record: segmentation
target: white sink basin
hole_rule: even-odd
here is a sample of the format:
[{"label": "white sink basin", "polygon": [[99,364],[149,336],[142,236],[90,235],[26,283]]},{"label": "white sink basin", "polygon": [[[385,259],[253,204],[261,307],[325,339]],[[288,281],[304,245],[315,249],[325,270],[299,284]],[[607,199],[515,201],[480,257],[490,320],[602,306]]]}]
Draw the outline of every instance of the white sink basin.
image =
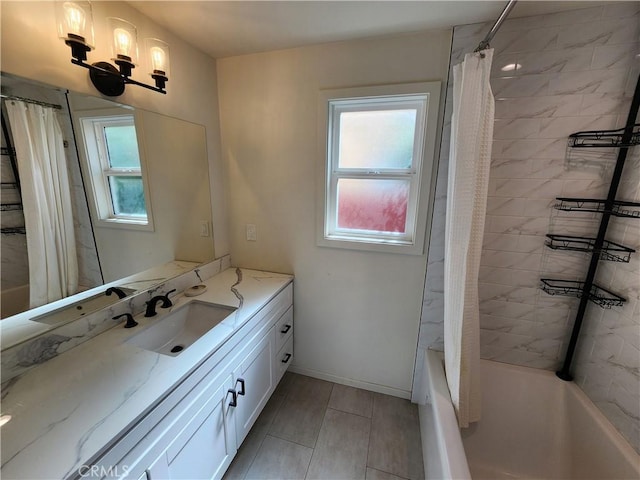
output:
[{"label": "white sink basin", "polygon": [[192,301],[159,318],[149,327],[130,338],[127,342],[144,349],[175,357],[224,320],[235,313],[237,308],[198,301]]}]

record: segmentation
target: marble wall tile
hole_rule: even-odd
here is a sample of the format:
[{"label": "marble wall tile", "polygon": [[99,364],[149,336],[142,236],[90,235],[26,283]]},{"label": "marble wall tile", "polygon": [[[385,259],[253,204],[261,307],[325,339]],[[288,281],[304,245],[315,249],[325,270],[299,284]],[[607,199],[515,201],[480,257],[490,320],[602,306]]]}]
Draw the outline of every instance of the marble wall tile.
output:
[{"label": "marble wall tile", "polygon": [[[577,115],[580,111],[583,98],[581,94],[569,95],[554,95],[556,94],[535,97],[515,98],[496,98],[495,107],[495,117],[499,119],[516,118],[550,117],[557,116]],[[557,84],[559,75],[551,79]],[[588,93],[597,93],[595,92],[585,92]],[[554,89],[558,89],[557,85]]]},{"label": "marble wall tile", "polygon": [[595,46],[600,45],[609,45],[635,43],[638,39],[638,25],[637,18],[633,17],[623,18],[609,18],[582,24],[568,24],[563,27],[561,32],[557,35],[557,47],[565,49],[577,49],[589,45]]},{"label": "marble wall tile", "polygon": [[591,67],[593,69],[625,68],[629,64],[634,62],[635,56],[640,48],[640,44],[635,43],[633,44],[607,45],[595,47]]},{"label": "marble wall tile", "polygon": [[[496,67],[500,72],[497,77],[492,77],[491,84],[495,99],[497,99],[538,96],[548,95],[549,82],[555,75],[540,75],[514,76],[513,72],[509,71],[504,72],[500,71],[500,67]],[[512,65],[518,61],[514,59],[510,61],[506,59],[502,62],[502,66]]]},{"label": "marble wall tile", "polygon": [[485,232],[494,233],[524,234],[529,235],[545,235],[549,229],[549,222],[548,218],[534,217],[508,216],[498,216],[488,215]]},{"label": "marble wall tile", "polygon": [[603,15],[602,13],[603,18],[629,18],[640,15],[640,6],[637,1],[626,1],[622,2],[609,2],[604,6]]},{"label": "marble wall tile", "polygon": [[628,70],[623,68],[617,68],[615,69],[610,69],[583,71],[577,75],[572,72],[559,74],[549,82],[549,95],[570,95],[600,93],[619,93],[625,91]]}]

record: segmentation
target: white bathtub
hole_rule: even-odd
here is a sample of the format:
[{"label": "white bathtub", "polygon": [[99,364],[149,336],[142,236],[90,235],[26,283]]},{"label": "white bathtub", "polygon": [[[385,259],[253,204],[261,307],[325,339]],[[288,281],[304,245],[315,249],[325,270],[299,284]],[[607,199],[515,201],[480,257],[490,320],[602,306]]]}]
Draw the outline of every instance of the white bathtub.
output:
[{"label": "white bathtub", "polygon": [[640,457],[575,383],[561,381],[552,372],[482,360],[481,370],[483,395],[482,416],[481,422],[459,432],[445,379],[441,354],[429,350],[425,356],[425,369],[428,386],[427,404],[419,407],[426,478],[487,479],[535,478],[554,479],[640,479]]}]

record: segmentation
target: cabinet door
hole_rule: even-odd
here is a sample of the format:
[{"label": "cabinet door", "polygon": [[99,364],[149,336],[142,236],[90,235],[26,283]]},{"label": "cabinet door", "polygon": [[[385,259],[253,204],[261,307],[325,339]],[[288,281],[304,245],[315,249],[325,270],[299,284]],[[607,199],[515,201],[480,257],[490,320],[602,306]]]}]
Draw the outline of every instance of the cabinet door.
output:
[{"label": "cabinet door", "polygon": [[267,335],[254,346],[248,348],[246,353],[241,353],[238,365],[233,373],[235,384],[234,388],[238,393],[237,406],[234,410],[233,414],[236,430],[237,443],[239,446],[246,436],[268,400],[275,387],[272,364],[275,351],[275,330],[272,328]]},{"label": "cabinet door", "polygon": [[[236,452],[235,428],[230,419],[230,413],[232,396],[227,391],[232,388],[232,380],[229,376],[226,381],[212,394],[211,399],[179,435],[166,451],[169,477],[173,479],[191,479],[195,480],[221,478],[231,462]],[[156,480],[151,472],[151,480]]]}]

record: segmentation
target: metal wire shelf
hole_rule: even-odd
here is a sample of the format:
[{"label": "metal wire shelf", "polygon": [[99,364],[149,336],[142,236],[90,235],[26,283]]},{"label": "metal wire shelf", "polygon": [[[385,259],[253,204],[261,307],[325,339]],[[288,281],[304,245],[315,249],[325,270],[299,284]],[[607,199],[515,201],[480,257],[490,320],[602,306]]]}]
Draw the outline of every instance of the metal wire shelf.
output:
[{"label": "metal wire shelf", "polygon": [[623,136],[625,132],[625,128],[612,130],[588,131],[577,132],[569,135],[569,146],[572,148],[586,148],[629,147],[640,144],[640,124],[634,124],[631,136],[628,142],[623,142]]},{"label": "metal wire shelf", "polygon": [[0,234],[10,234],[8,235],[15,234],[26,234],[26,232],[25,227],[8,227],[4,228],[0,228]]},{"label": "metal wire shelf", "polygon": [[[578,298],[582,298],[584,291],[584,282],[545,278],[541,280],[541,289],[550,295],[554,295],[569,296]],[[600,286],[593,284],[588,295],[588,300],[598,305],[602,308],[609,309],[614,306],[622,306],[626,299]]]},{"label": "metal wire shelf", "polygon": [[599,250],[601,260],[620,262],[627,263],[630,261],[630,256],[636,250],[610,241],[604,240],[602,248],[598,249],[595,248],[596,238],[563,235],[547,234],[548,239],[545,243],[546,246],[555,250],[562,250],[586,252],[595,252]]},{"label": "metal wire shelf", "polygon": [[0,211],[18,211],[23,209],[22,204],[23,203],[3,203],[5,204],[0,204]]},{"label": "metal wire shelf", "polygon": [[614,201],[612,209],[608,212],[605,208],[606,200],[600,199],[578,198],[558,197],[555,199],[559,202],[554,205],[554,209],[566,211],[580,211],[585,212],[608,213],[616,217],[635,218],[640,218],[640,203],[636,202],[618,201]]}]

